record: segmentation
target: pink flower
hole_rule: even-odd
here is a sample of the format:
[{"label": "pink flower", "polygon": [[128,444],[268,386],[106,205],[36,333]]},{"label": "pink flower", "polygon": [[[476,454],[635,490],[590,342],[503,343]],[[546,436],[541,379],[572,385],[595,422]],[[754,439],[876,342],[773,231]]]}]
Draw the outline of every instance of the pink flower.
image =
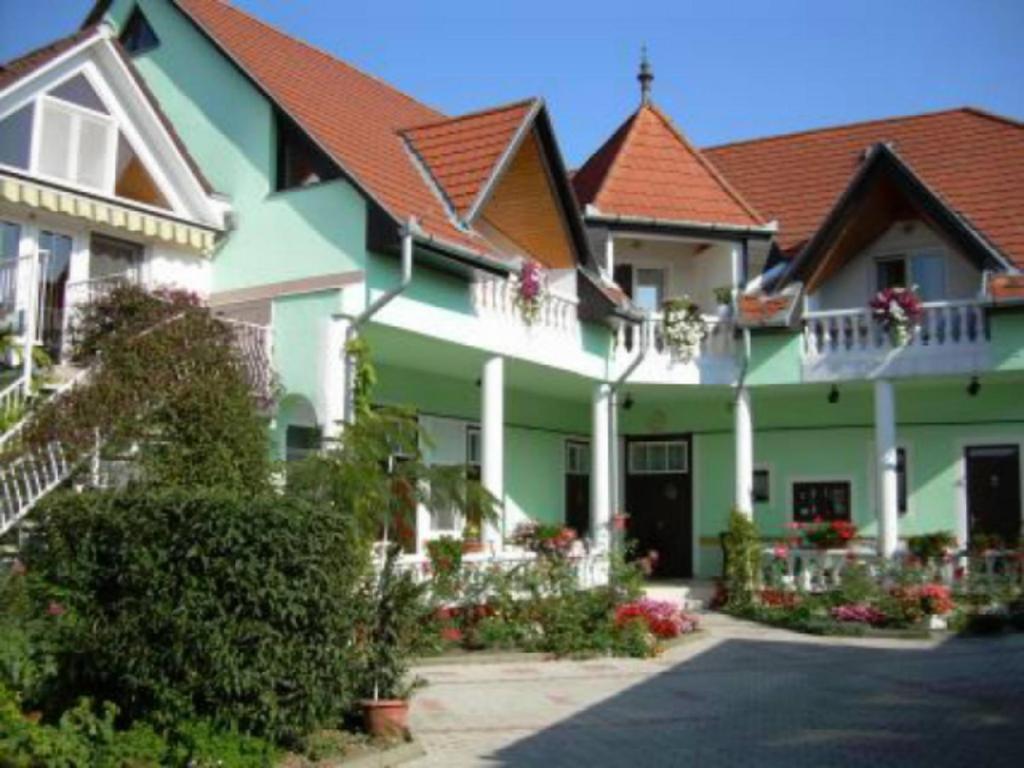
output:
[{"label": "pink flower", "polygon": [[47,608],[48,615],[57,617],[66,613],[66,608],[58,602],[54,601],[50,601]]},{"label": "pink flower", "polygon": [[773,553],[776,558],[780,559],[784,559],[788,556],[789,552],[788,547],[784,544],[777,544],[773,549]]}]

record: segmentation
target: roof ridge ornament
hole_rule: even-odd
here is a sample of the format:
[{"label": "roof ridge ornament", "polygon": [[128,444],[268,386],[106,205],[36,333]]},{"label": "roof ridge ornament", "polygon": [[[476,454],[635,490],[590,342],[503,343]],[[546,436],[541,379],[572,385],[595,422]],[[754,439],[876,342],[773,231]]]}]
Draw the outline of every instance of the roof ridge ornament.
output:
[{"label": "roof ridge ornament", "polygon": [[641,52],[641,60],[639,72],[637,78],[640,83],[641,91],[641,105],[649,105],[651,100],[650,94],[651,90],[651,84],[654,79],[654,75],[652,71],[648,57],[646,44],[643,44]]}]

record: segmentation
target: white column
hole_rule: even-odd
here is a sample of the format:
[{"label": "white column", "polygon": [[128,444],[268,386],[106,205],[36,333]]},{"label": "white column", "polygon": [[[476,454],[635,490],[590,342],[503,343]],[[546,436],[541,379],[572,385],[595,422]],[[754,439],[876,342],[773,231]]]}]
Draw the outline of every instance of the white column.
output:
[{"label": "white column", "polygon": [[606,233],[604,259],[604,269],[606,276],[609,280],[614,279],[615,244],[612,231],[609,229]]},{"label": "white column", "polygon": [[878,379],[874,385],[876,459],[877,463],[878,511],[878,551],[884,557],[891,557],[895,552],[898,540],[897,477],[897,456],[894,390],[890,380]]},{"label": "white column", "polygon": [[351,322],[350,318],[339,315],[333,315],[327,319],[324,331],[323,352],[323,365],[321,385],[321,400],[318,410],[323,419],[323,437],[327,440],[335,440],[340,436],[345,422],[351,415],[351,404],[349,400],[351,367],[346,352],[347,335]]},{"label": "white column", "polygon": [[753,515],[752,493],[753,471],[753,432],[750,393],[746,387],[741,387],[737,390],[734,411],[735,453],[735,509],[749,517]]},{"label": "white column", "polygon": [[590,521],[591,537],[598,550],[607,550],[610,543],[611,500],[610,493],[611,452],[610,447],[610,414],[611,386],[606,383],[600,383],[594,389],[592,407],[591,467],[590,478]]},{"label": "white column", "polygon": [[502,546],[504,519],[504,359],[498,355],[485,360],[481,385],[482,391],[481,440],[482,444],[481,469],[482,486],[498,499],[501,519],[499,525],[489,524],[485,525],[482,531],[482,540],[495,551],[500,550]]}]

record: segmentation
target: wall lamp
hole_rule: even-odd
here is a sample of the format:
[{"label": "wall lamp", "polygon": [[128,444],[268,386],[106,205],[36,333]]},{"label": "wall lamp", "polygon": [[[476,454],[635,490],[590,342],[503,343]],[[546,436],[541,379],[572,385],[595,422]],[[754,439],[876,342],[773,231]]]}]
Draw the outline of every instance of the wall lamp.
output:
[{"label": "wall lamp", "polygon": [[623,401],[622,406],[623,410],[630,410],[634,404],[634,400],[632,394],[627,392]]},{"label": "wall lamp", "polygon": [[977,376],[972,376],[966,389],[967,394],[972,397],[978,396],[981,388],[981,384]]},{"label": "wall lamp", "polygon": [[840,392],[837,385],[833,384],[828,394],[827,399],[829,404],[835,404],[839,402],[840,396]]}]

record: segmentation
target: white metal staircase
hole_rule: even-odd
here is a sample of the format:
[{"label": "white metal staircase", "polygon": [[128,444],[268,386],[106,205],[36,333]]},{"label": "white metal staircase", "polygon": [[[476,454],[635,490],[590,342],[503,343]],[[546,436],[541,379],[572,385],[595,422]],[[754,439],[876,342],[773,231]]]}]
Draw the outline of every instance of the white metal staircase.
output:
[{"label": "white metal staircase", "polygon": [[[29,399],[25,392],[24,382],[20,379],[0,393],[0,408],[7,414],[8,402],[16,403],[23,416],[0,436],[0,455],[10,455],[13,459],[0,470],[0,538],[22,521],[41,499],[70,477],[72,473],[89,455],[72,462],[65,447],[58,441],[53,441],[42,447],[27,451],[22,449],[20,437],[29,419],[28,407]],[[58,399],[86,378],[90,370],[82,368],[56,389],[49,399]],[[21,400],[17,400],[11,389],[16,385],[20,388]]]}]

